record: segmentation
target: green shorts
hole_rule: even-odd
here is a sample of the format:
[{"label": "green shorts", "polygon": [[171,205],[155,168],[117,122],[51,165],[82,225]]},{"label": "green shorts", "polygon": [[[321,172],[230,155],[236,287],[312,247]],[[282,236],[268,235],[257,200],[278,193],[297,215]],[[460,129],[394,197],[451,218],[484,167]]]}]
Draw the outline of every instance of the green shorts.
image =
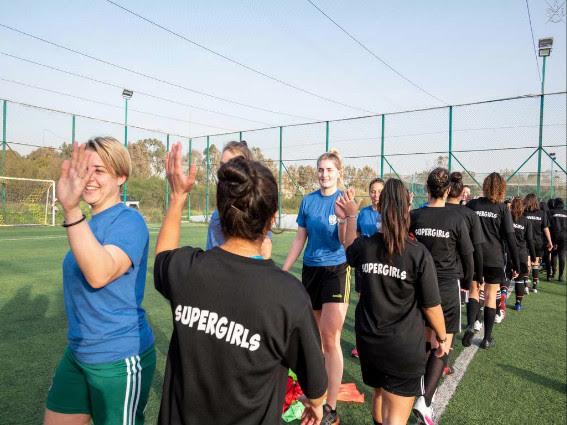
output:
[{"label": "green shorts", "polygon": [[55,372],[48,395],[46,405],[47,409],[58,413],[71,414],[90,414],[95,425],[107,424],[112,425],[118,424],[138,425],[144,423],[144,411],[147,401],[152,380],[156,365],[156,353],[153,345],[141,355],[137,355],[118,361],[99,364],[90,364],[80,363],[74,356],[68,347]]}]

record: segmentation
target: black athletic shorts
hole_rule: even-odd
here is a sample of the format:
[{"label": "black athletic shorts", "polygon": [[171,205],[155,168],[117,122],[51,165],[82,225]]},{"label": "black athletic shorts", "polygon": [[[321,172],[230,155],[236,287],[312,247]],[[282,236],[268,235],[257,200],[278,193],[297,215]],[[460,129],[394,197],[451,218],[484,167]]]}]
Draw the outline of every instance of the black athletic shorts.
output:
[{"label": "black athletic shorts", "polygon": [[349,301],[351,276],[350,267],[345,263],[337,266],[318,266],[314,267],[303,264],[302,275],[302,282],[310,297],[313,310],[321,310],[324,303],[348,303]]},{"label": "black athletic shorts", "polygon": [[488,284],[497,284],[499,285],[505,283],[506,280],[504,267],[483,267],[484,282]]},{"label": "black athletic shorts", "polygon": [[365,384],[374,388],[381,388],[396,395],[408,397],[414,396],[418,397],[424,395],[424,380],[423,376],[413,378],[399,377],[386,374],[376,368],[377,364],[373,359],[366,359],[363,353],[359,351],[361,369],[363,381]]},{"label": "black athletic shorts", "polygon": [[460,283],[458,279],[443,279],[438,281],[441,304],[444,316],[446,331],[447,333],[456,334],[461,331],[461,308],[460,287]]},{"label": "black athletic shorts", "polygon": [[533,248],[535,248],[535,253],[538,258],[542,259],[544,258],[544,254],[546,250],[546,246],[544,245],[537,245]]}]

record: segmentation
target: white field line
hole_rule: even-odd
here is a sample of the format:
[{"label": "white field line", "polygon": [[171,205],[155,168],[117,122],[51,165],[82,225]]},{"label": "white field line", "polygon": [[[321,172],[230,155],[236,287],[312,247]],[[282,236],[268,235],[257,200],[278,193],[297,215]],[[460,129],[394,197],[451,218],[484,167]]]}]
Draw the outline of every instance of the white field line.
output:
[{"label": "white field line", "polygon": [[471,346],[463,349],[463,350],[456,360],[453,366],[454,372],[452,375],[446,376],[442,383],[437,390],[432,404],[435,422],[437,423],[443,414],[449,402],[453,396],[469,365],[479,348],[480,342],[482,341],[483,329],[473,337]]},{"label": "white field line", "polygon": [[52,239],[56,239],[67,238],[67,235],[61,235],[57,236],[40,236],[30,237],[10,238],[0,238],[0,242],[9,241],[33,240]]}]

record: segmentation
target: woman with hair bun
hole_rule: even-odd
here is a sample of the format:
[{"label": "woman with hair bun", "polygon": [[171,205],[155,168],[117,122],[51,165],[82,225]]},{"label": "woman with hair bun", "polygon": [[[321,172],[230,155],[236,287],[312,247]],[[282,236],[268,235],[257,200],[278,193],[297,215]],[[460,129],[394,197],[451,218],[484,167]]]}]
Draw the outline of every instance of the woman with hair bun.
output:
[{"label": "woman with hair bun", "polygon": [[335,213],[335,202],[341,194],[338,188],[343,168],[341,157],[335,149],[321,155],[317,161],[317,175],[320,188],[304,197],[301,203],[297,219],[298,229],[296,235],[283,266],[284,270],[289,271],[307,244],[303,258],[302,282],[310,296],[313,310],[321,336],[329,385],[327,403],[324,407],[325,412],[321,425],[338,424],[340,420],[336,411],[336,404],[343,373],[343,356],[340,343],[342,329],[349,303],[350,283],[351,274],[346,261],[345,251],[339,237],[339,220]]},{"label": "woman with hair bun", "polygon": [[[242,140],[243,141],[229,141],[223,148],[220,160],[220,166],[226,163],[234,157],[241,156],[250,161],[254,160],[253,155],[246,141]],[[222,230],[218,209],[215,209],[211,215],[207,231],[207,242],[206,249],[208,250],[223,243],[225,239]],[[269,232],[262,245],[262,256],[267,259],[271,257],[272,249],[272,233]]]},{"label": "woman with hair bun", "polygon": [[[506,244],[512,261],[512,278],[516,278],[520,269],[518,252],[511,213],[508,207],[503,203],[506,191],[506,181],[500,174],[493,172],[487,176],[483,182],[483,197],[471,201],[466,205],[475,212],[480,219],[485,241],[483,248],[483,274],[485,286],[484,291],[485,297],[484,320],[484,337],[481,343],[480,348],[487,349],[495,345],[492,333],[496,315],[497,291],[506,279],[505,272],[506,262],[504,252],[504,243]],[[471,306],[473,310],[471,313],[472,317],[476,316],[480,307],[478,302],[480,288],[476,285],[472,285],[469,294],[469,302],[474,301]],[[464,334],[462,342],[463,346],[470,346],[474,335],[474,330],[469,327]]]},{"label": "woman with hair bun", "polygon": [[[564,274],[566,262],[567,248],[567,211],[561,198],[555,198],[553,208],[550,212],[551,216],[551,232],[553,244],[552,259],[552,269],[558,271],[558,281],[564,281],[566,276]],[[556,267],[558,258],[559,268]],[[549,276],[553,278],[553,273]]]},{"label": "woman with hair bun", "polygon": [[271,171],[261,164],[239,156],[222,165],[218,170],[217,203],[224,241],[221,245],[206,251],[188,246],[179,248],[181,214],[188,195],[195,182],[195,165],[186,176],[181,169],[181,145],[176,143],[166,159],[167,177],[171,188],[169,206],[157,240],[154,278],[156,289],[170,302],[173,318],[173,332],[168,353],[158,424],[273,424],[280,423],[289,367],[294,371],[307,398],[302,425],[318,425],[323,415],[322,403],[326,393],[327,380],[319,333],[312,313],[308,295],[298,280],[261,256],[261,246],[274,221],[278,206],[277,184]]},{"label": "woman with hair bun", "polygon": [[[461,331],[461,313],[460,288],[469,289],[473,275],[473,254],[474,248],[469,235],[469,230],[462,215],[458,213],[452,208],[445,208],[447,198],[451,188],[448,170],[440,167],[431,171],[427,179],[427,188],[429,196],[427,207],[411,211],[411,232],[419,242],[423,243],[430,252],[435,263],[441,303],[445,321],[447,345],[451,347],[453,336]],[[413,413],[425,424],[433,423],[432,399],[444,370],[448,364],[448,354],[438,358],[431,350],[427,363],[425,375],[425,389],[424,396],[418,398]],[[443,341],[443,337],[432,330],[428,323],[428,346],[429,350],[435,349],[439,343]],[[461,274],[465,277],[460,280]]]}]

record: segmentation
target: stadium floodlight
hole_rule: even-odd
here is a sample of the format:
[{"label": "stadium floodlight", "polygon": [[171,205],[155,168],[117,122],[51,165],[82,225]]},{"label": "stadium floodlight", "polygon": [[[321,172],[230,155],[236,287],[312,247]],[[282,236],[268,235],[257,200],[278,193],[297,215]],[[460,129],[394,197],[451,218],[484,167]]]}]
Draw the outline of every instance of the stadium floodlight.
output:
[{"label": "stadium floodlight", "polygon": [[552,48],[553,42],[553,38],[551,37],[547,37],[549,38],[545,38],[539,39],[538,45],[539,49],[539,57],[545,57],[550,56]]},{"label": "stadium floodlight", "polygon": [[132,98],[133,94],[133,92],[132,90],[124,89],[122,93],[122,95],[125,99],[129,99]]}]

